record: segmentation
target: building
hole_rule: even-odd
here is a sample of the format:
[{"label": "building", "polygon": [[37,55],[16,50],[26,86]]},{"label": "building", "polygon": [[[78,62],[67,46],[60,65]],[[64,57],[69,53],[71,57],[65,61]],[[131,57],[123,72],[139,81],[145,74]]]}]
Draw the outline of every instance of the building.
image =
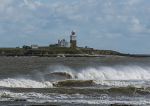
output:
[{"label": "building", "polygon": [[70,37],[70,48],[74,48],[73,49],[77,48],[77,42],[76,37],[77,39],[76,33],[73,31],[72,30]]},{"label": "building", "polygon": [[35,45],[31,45],[31,48],[34,49],[38,49],[39,47],[40,46],[33,44]]},{"label": "building", "polygon": [[49,47],[69,47],[75,49],[77,48],[77,42],[76,37],[77,39],[76,33],[73,31],[72,30],[70,37],[70,43],[65,39],[59,39],[57,43],[55,44],[50,44]]},{"label": "building", "polygon": [[58,46],[61,47],[68,47],[68,43],[69,44],[65,39],[61,39],[63,40],[58,40]]}]

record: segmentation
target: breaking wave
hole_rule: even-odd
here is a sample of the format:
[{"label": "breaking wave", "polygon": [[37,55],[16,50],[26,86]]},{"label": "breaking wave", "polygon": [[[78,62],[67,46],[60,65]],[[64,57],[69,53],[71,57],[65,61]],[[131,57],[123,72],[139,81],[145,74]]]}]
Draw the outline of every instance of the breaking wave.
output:
[{"label": "breaking wave", "polygon": [[[74,69],[71,73],[71,69],[66,68],[66,70],[63,68],[64,69],[59,72],[63,74],[64,73],[68,73],[65,75],[72,76],[72,79],[78,80],[80,81],[73,81],[79,83],[83,80],[86,82],[90,81],[88,80],[93,80],[95,84],[101,85],[104,86],[119,86],[117,87],[124,86],[122,87],[129,86],[134,86],[138,87],[145,86],[150,86],[150,67],[132,66],[116,66],[114,67],[106,67],[92,68],[88,68],[81,70],[75,72]],[[68,85],[69,85],[70,82],[66,81],[65,80],[65,84]]]},{"label": "breaking wave", "polygon": [[[117,87],[124,86],[122,87],[129,86],[134,86],[138,87],[145,86],[150,86],[150,67],[134,66],[117,66],[113,67],[107,67],[91,68],[87,68],[82,70],[76,71],[72,70],[67,67],[65,68],[63,67],[61,71],[54,71],[58,73],[52,73],[54,74],[58,74],[64,76],[71,76],[68,79],[72,78],[74,80],[79,80],[77,81],[64,81],[66,86],[74,85],[75,82],[79,83],[76,85],[80,86],[80,84],[82,85],[83,83],[81,84],[82,81],[80,80],[85,80],[82,82],[88,82],[89,80],[93,80],[95,84],[101,85],[104,86],[119,86]],[[60,82],[61,84],[63,83],[61,82]],[[71,83],[71,84],[68,83],[72,82]],[[92,83],[91,85],[93,85]]]},{"label": "breaking wave", "polygon": [[140,66],[119,66],[111,67],[107,67],[101,66],[103,67],[94,68],[92,67],[80,70],[73,70],[67,67],[58,67],[60,68],[56,70],[51,72],[51,74],[62,76],[68,77],[68,79],[73,78],[71,79],[88,80],[150,80],[150,67]]},{"label": "breaking wave", "polygon": [[[150,104],[149,98],[144,98],[146,97],[142,96],[144,94],[149,94],[149,91],[143,91],[143,89],[142,88],[138,89],[138,87],[135,93],[135,89],[137,88],[132,88],[129,87],[125,88],[120,88],[102,89],[88,89],[88,91],[87,93],[87,89],[69,89],[74,91],[73,92],[71,95],[66,87],[66,94],[56,93],[48,93],[26,92],[22,92],[18,93],[5,90],[0,90],[0,101],[20,101],[20,102],[24,101],[34,103],[68,103],[71,105],[72,103],[81,104],[81,103],[85,105],[87,104],[94,105],[106,104],[109,105],[114,104],[116,106],[115,104],[119,104],[118,105],[118,106],[122,106],[124,104],[128,105],[149,106]],[[108,93],[113,94],[124,94],[124,96],[116,96],[114,97],[110,95],[108,95]],[[142,95],[140,96],[135,96],[135,94],[140,94]],[[89,93],[91,94],[93,95],[89,95]],[[133,95],[134,97],[134,98],[132,97]],[[78,93],[79,92],[81,93]],[[129,95],[131,96],[128,96]]]},{"label": "breaking wave", "polygon": [[85,70],[80,71],[82,72],[77,73],[77,77],[78,79],[87,80],[91,79],[94,80],[150,80],[150,67],[146,67],[134,66],[120,66],[118,67],[105,67],[93,68],[89,68]]},{"label": "breaking wave", "polygon": [[[73,70],[67,67],[65,68],[66,67],[61,68],[60,66],[58,70],[50,70],[50,73],[43,73],[42,78],[43,76],[43,81],[40,81],[27,78],[15,78],[1,79],[0,82],[0,86],[3,87],[9,87],[16,88],[14,87],[21,88],[48,88],[52,87],[57,84],[61,84],[69,86],[70,84],[70,83],[74,86],[78,85],[79,86],[80,84],[86,86],[86,82],[87,84],[87,86],[92,85],[99,84],[97,85],[112,86],[131,86],[129,85],[138,86],[150,86],[150,67],[134,66],[117,66],[113,67],[106,67],[92,68],[88,68],[80,70]],[[49,80],[45,80],[46,76],[50,78]],[[51,80],[51,76],[52,77],[53,77],[57,80]],[[68,79],[73,81],[67,81]],[[89,81],[93,82],[89,84]],[[61,80],[60,77],[63,77]],[[63,83],[62,81],[63,79]]]},{"label": "breaking wave", "polygon": [[10,78],[6,79],[0,80],[0,86],[3,87],[9,87],[16,88],[14,87],[23,88],[48,88],[53,86],[51,82],[46,81],[42,82],[34,81],[36,80],[26,79],[13,79]]}]

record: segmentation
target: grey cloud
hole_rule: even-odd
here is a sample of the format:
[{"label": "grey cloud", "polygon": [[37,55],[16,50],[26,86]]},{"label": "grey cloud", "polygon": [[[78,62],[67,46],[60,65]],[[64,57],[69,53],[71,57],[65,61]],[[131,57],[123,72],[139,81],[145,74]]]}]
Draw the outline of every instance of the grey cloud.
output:
[{"label": "grey cloud", "polygon": [[[52,42],[61,36],[62,33],[65,33],[73,29],[75,29],[79,32],[81,40],[89,39],[89,42],[101,42],[109,40],[110,44],[107,44],[107,48],[109,45],[113,45],[114,40],[119,41],[116,45],[120,43],[125,42],[124,39],[128,40],[128,38],[132,38],[136,37],[136,39],[141,39],[142,36],[144,38],[149,36],[150,32],[150,10],[149,6],[150,2],[149,0],[0,0],[0,36],[6,35],[10,37],[15,38],[22,39],[22,42],[26,42],[26,40],[30,40],[31,42],[36,40],[45,43],[42,39]],[[53,36],[53,41],[51,38],[45,39],[43,37]],[[12,42],[16,42],[13,39]],[[104,44],[103,48],[106,45]],[[90,39],[92,35],[92,39]]]}]

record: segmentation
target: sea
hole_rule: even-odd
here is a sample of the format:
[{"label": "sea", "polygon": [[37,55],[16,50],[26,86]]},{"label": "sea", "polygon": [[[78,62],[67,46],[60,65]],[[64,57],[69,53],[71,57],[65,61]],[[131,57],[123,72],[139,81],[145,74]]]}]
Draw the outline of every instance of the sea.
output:
[{"label": "sea", "polygon": [[0,106],[150,106],[150,58],[146,57],[132,57],[112,56],[90,57],[36,57],[0,57]]}]

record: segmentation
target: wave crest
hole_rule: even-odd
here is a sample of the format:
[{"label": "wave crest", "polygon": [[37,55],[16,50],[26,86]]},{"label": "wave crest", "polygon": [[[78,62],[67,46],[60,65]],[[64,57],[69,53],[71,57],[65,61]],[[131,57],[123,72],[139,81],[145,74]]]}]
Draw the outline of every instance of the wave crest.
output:
[{"label": "wave crest", "polygon": [[6,79],[0,80],[0,86],[3,87],[9,87],[16,88],[14,87],[23,88],[48,88],[53,86],[51,82],[45,81],[47,82],[39,82],[34,80],[28,79],[13,79],[10,78]]},{"label": "wave crest", "polygon": [[[118,86],[125,86],[134,85],[149,86],[150,84],[150,67],[131,66],[120,66],[118,67],[108,67],[90,68],[84,69],[80,71],[75,71],[68,68],[64,68],[57,70],[53,71],[52,70],[50,74],[44,74],[43,81],[39,81],[26,78],[15,78],[1,79],[0,82],[0,86],[3,87],[9,87],[16,88],[14,87],[21,88],[48,88],[53,87],[54,81],[58,82],[60,81],[69,79],[74,81],[73,83],[76,86],[80,82],[81,85],[85,85],[87,84],[83,84],[88,81],[95,81],[93,82],[99,85]],[[52,76],[57,79],[55,80],[45,80],[46,77],[52,77]],[[67,83],[68,85],[68,81],[65,81],[65,85]],[[62,79],[58,78],[60,77],[65,77]],[[78,81],[75,82],[75,80],[76,80]],[[72,82],[70,83],[72,84]],[[76,82],[77,84],[75,84]],[[87,85],[89,85],[88,83]],[[82,81],[82,84],[81,83]]]},{"label": "wave crest", "polygon": [[97,69],[95,68],[91,68],[84,70],[80,71],[82,72],[77,73],[77,75],[78,79],[87,80],[91,79],[92,80],[150,80],[150,68],[146,67],[148,68],[145,68],[137,66],[125,66],[121,67],[101,67]]}]

